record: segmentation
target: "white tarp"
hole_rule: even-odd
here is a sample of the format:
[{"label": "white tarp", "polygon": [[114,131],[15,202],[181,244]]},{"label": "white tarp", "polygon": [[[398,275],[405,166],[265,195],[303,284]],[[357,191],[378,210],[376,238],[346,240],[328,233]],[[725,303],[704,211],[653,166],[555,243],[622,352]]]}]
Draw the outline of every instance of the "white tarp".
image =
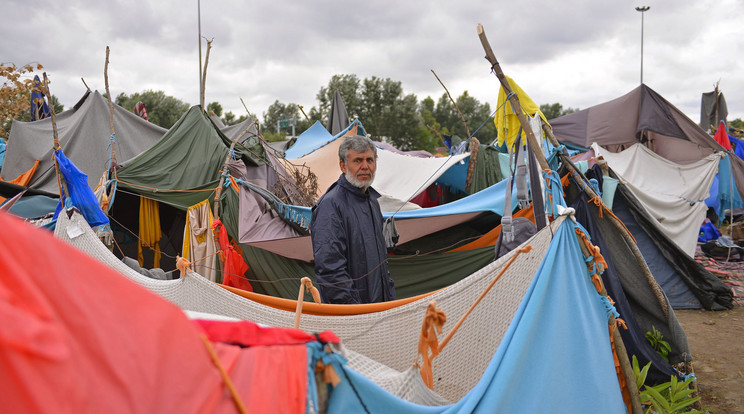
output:
[{"label": "white tarp", "polygon": [[[405,155],[378,148],[378,157],[376,174],[372,187],[382,194],[399,200],[408,201],[423,191],[451,167],[460,162],[467,162],[468,153],[446,157],[437,157],[423,158]],[[303,157],[289,160],[292,164],[299,165],[305,164],[318,178],[318,186],[319,196],[325,193],[329,186],[337,180],[341,173],[338,156],[338,149],[342,140],[337,138],[336,140],[313,152]]]},{"label": "white tarp", "polygon": [[700,227],[705,219],[707,207],[705,201],[709,196],[709,191],[717,171],[721,153],[713,153],[702,159],[690,164],[677,164],[659,156],[641,144],[636,144],[619,153],[613,153],[595,143],[591,145],[597,158],[602,157],[641,203],[660,229],[692,258],[694,254]]}]

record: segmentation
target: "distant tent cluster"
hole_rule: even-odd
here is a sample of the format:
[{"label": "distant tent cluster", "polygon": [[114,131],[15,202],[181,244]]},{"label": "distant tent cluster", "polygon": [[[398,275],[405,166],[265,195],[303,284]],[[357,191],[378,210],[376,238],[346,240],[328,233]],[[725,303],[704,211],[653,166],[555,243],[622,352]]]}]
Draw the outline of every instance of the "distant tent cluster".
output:
[{"label": "distant tent cluster", "polygon": [[[359,119],[351,119],[336,91],[326,127],[318,121],[289,144],[264,142],[254,119],[230,126],[194,105],[168,131],[149,123],[144,105],[137,104],[132,112],[114,104],[115,133],[110,133],[109,108],[101,93],[88,91],[74,107],[56,116],[59,148],[52,148],[52,119],[13,123],[1,169],[0,196],[8,198],[1,214],[3,255],[18,266],[1,268],[0,291],[34,300],[15,307],[0,306],[14,333],[1,337],[4,369],[15,373],[1,382],[6,389],[26,389],[41,381],[44,396],[17,398],[9,405],[21,411],[30,406],[51,408],[68,392],[72,411],[81,407],[81,383],[54,391],[48,376],[83,363],[82,377],[99,378],[108,389],[91,406],[106,408],[106,400],[142,404],[134,371],[152,378],[172,378],[180,391],[202,376],[206,382],[178,404],[224,410],[246,402],[260,412],[277,390],[277,369],[286,370],[285,383],[294,409],[315,412],[325,403],[329,412],[494,412],[581,412],[602,407],[603,412],[632,412],[639,404],[629,361],[634,355],[642,366],[650,363],[648,384],[684,377],[692,355],[674,309],[700,308],[720,310],[735,306],[732,290],[694,259],[700,228],[710,213],[744,208],[744,163],[723,140],[716,140],[645,84],[621,97],[547,122],[527,94],[511,81],[516,94],[501,93],[500,104],[517,95],[540,143],[536,149],[527,141],[524,126],[506,104],[495,120],[508,153],[469,137],[460,150],[441,158],[422,151],[405,152],[379,141],[376,187],[384,217],[394,219],[400,239],[387,258],[398,300],[379,304],[337,305],[314,303],[301,279],[315,283],[309,229],[312,205],[338,177],[338,149],[346,136],[370,134]],[[119,355],[90,350],[96,335],[135,348],[123,332],[141,329],[147,348],[128,368]],[[19,328],[30,321],[47,331],[60,365],[47,368],[27,354],[31,332]],[[447,332],[461,318],[451,337],[422,354],[419,337],[427,312],[445,312]],[[48,284],[9,269],[31,268],[19,252],[38,238],[37,248],[56,251],[33,267],[53,280]],[[671,348],[663,357],[648,342],[644,334],[657,329]],[[85,302],[107,317],[62,316]],[[56,238],[28,228],[10,214],[53,230]],[[123,370],[121,386],[114,387],[106,377],[106,368]],[[218,385],[231,376],[235,384],[230,398]],[[144,300],[156,314],[152,320],[134,301]],[[172,355],[153,346],[180,343]],[[127,313],[136,316],[113,324],[111,317]],[[318,368],[331,386],[315,382]],[[63,350],[65,341],[75,343],[74,353]],[[211,363],[202,347],[216,350]],[[177,403],[165,399],[155,412]],[[534,393],[538,383],[540,398],[523,398]],[[179,308],[200,322],[189,322]],[[230,375],[220,378],[220,363]],[[173,364],[188,357],[194,364]],[[159,338],[173,326],[170,339]],[[86,290],[94,281],[101,291]],[[105,336],[112,324],[120,329]]]}]

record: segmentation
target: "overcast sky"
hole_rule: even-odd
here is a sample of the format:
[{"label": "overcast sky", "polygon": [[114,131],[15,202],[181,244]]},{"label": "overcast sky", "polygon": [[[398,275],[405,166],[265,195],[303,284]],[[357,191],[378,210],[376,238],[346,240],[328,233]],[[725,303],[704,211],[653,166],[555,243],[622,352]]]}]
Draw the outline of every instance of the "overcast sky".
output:
[{"label": "overcast sky", "polygon": [[[336,74],[355,74],[361,79],[375,76],[401,82],[406,94],[437,99],[445,92],[430,70],[434,70],[455,98],[465,91],[495,109],[499,83],[486,60],[475,28],[481,22],[503,71],[514,79],[538,104],[555,103],[581,109],[621,96],[640,84],[641,40],[641,15],[634,7],[650,6],[644,17],[643,81],[688,115],[694,121],[699,123],[701,93],[711,91],[718,80],[729,106],[729,120],[744,117],[744,0],[646,0],[423,1],[415,0],[319,1],[201,0],[201,35],[213,41],[207,72],[206,103],[218,101],[225,110],[244,115],[241,97],[250,111],[261,116],[272,102],[296,103],[309,108],[317,105],[316,94]],[[86,92],[81,77],[92,88],[105,93],[104,70],[106,45],[110,47],[109,85],[112,94],[141,92],[148,89],[160,90],[192,105],[199,104],[198,0],[107,1],[95,0],[48,1],[2,0],[3,21],[0,25],[0,61],[21,64],[40,62],[51,81],[50,88],[67,110]]]}]

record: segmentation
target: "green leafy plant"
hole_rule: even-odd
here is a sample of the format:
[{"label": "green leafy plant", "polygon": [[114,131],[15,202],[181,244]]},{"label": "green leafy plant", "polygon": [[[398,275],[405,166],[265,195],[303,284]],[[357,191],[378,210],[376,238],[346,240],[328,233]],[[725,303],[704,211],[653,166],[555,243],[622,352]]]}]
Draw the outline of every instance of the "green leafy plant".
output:
[{"label": "green leafy plant", "polygon": [[690,383],[695,379],[692,377],[682,382],[678,381],[677,376],[671,376],[670,381],[651,387],[644,385],[651,362],[647,364],[641,369],[635,354],[632,357],[632,368],[637,387],[640,392],[640,403],[647,407],[645,414],[674,414],[681,413],[700,414],[698,410],[689,408],[689,406],[700,400],[700,397],[691,397],[695,390],[689,388]]},{"label": "green leafy plant", "polygon": [[646,332],[645,337],[650,344],[663,359],[668,362],[668,355],[671,351],[671,347],[668,342],[664,341],[661,332],[657,330],[653,325],[652,327],[652,331]]}]

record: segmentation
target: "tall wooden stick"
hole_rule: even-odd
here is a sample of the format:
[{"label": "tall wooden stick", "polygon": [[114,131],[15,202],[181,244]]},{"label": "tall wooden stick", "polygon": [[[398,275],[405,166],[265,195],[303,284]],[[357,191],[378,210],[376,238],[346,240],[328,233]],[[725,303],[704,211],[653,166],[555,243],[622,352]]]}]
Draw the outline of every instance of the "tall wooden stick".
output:
[{"label": "tall wooden stick", "polygon": [[213,39],[211,40],[207,40],[207,47],[204,65],[202,74],[201,91],[201,104],[202,112],[206,113],[205,102],[205,89],[209,56]]},{"label": "tall wooden stick", "polygon": [[478,24],[477,28],[479,37],[486,54],[486,59],[491,63],[492,67],[498,78],[518,119],[523,130],[526,134],[527,138],[532,149],[537,158],[538,162],[543,170],[549,170],[550,168],[544,154],[537,149],[541,148],[530,125],[525,116],[518,98],[512,91],[511,87],[498,62],[485,35],[482,25]]},{"label": "tall wooden stick", "polygon": [[106,46],[106,54],[104,72],[105,87],[108,100],[109,114],[109,122],[111,138],[111,158],[109,166],[110,171],[111,166],[116,164],[116,143],[114,138],[113,140],[114,132],[114,110],[111,96],[109,88],[108,74],[107,74],[109,62],[109,57],[110,51],[109,46]]},{"label": "tall wooden stick", "polygon": [[[49,105],[53,132],[53,149],[55,152],[61,148],[59,141],[56,120],[56,115],[54,105]],[[64,206],[64,199],[67,192],[66,183],[61,179],[59,167],[57,160],[56,155],[53,155],[54,162],[60,196],[60,198]],[[43,72],[43,84],[44,92],[51,103],[52,100],[48,85],[49,83],[46,72]]]},{"label": "tall wooden stick", "polygon": [[446,87],[434,71],[433,68],[431,71],[442,86],[447,94],[450,100],[453,104],[458,113],[465,128],[466,129],[467,137],[470,138],[470,133],[469,128],[462,113]]}]

